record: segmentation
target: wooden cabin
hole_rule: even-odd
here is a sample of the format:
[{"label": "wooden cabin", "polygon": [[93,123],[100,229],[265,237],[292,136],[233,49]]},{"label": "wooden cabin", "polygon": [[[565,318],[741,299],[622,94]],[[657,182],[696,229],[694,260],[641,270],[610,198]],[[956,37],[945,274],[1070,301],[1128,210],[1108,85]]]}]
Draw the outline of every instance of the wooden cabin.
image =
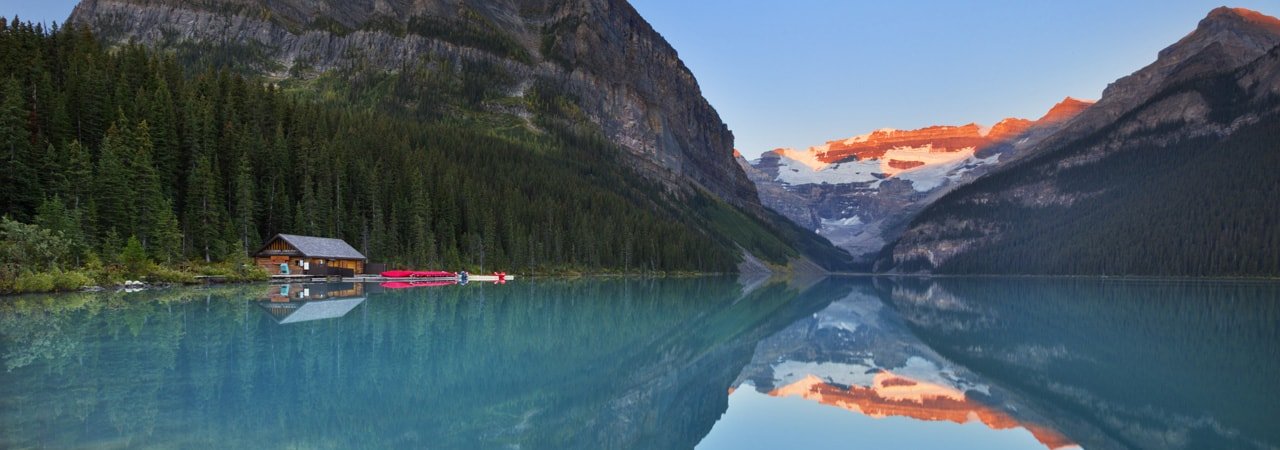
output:
[{"label": "wooden cabin", "polygon": [[365,256],[341,239],[279,234],[268,240],[255,255],[255,262],[274,275],[352,275],[364,273],[366,261]]}]

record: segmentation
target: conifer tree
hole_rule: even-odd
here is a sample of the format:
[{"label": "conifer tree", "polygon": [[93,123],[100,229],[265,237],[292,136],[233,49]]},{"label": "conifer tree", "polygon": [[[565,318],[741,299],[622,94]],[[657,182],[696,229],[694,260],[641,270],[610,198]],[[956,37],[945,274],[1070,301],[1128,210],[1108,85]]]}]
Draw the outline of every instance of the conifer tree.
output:
[{"label": "conifer tree", "polygon": [[221,217],[222,203],[218,190],[219,182],[212,155],[203,155],[198,152],[194,161],[195,165],[188,178],[187,197],[187,209],[183,223],[186,231],[186,240],[192,256],[201,258],[207,262],[213,261],[215,256],[220,256],[219,250],[221,246],[220,239],[224,230]]},{"label": "conifer tree", "polygon": [[130,236],[122,249],[118,260],[124,265],[129,276],[139,276],[145,274],[149,260],[145,251],[139,239],[135,236]]},{"label": "conifer tree", "polygon": [[70,208],[76,210],[81,209],[87,202],[93,187],[93,164],[89,153],[78,140],[74,140],[66,146],[65,152],[60,152],[63,156],[62,160],[65,166],[64,175],[66,182],[66,200]]},{"label": "conifer tree", "polygon": [[233,185],[234,209],[234,223],[238,240],[242,248],[250,248],[260,240],[255,225],[256,208],[254,193],[254,183],[251,165],[247,153],[241,155]]},{"label": "conifer tree", "polygon": [[134,179],[127,158],[135,154],[128,131],[120,129],[127,124],[121,120],[109,128],[102,142],[97,168],[94,178],[94,189],[93,194],[95,198],[97,226],[100,233],[114,232],[116,236],[128,236],[133,235],[137,209],[136,194],[133,183]]},{"label": "conifer tree", "polygon": [[152,246],[156,235],[169,232],[161,229],[167,226],[168,216],[172,215],[171,207],[163,191],[162,183],[151,158],[154,148],[151,138],[149,122],[143,121],[133,128],[132,133],[133,146],[135,151],[128,165],[132,175],[132,185],[135,192],[137,221],[135,233],[146,251],[157,254]]},{"label": "conifer tree", "polygon": [[158,172],[162,178],[162,190],[168,197],[173,197],[179,191],[179,143],[172,94],[164,77],[158,77],[156,81],[157,85],[148,106],[145,117],[150,127],[151,137],[154,149],[153,160]]},{"label": "conifer tree", "polygon": [[421,172],[414,170],[412,174],[410,189],[412,193],[411,218],[409,223],[412,228],[411,232],[412,252],[412,261],[418,264],[434,265],[438,263],[436,253],[435,238],[431,227],[430,194],[427,190]]},{"label": "conifer tree", "polygon": [[69,187],[66,172],[67,164],[65,160],[66,156],[62,154],[57,147],[50,143],[46,145],[46,149],[41,155],[39,174],[40,182],[46,197],[56,195],[65,197],[68,193]]},{"label": "conifer tree", "polygon": [[0,191],[6,194],[0,198],[0,208],[13,218],[22,221],[30,218],[30,213],[37,205],[41,197],[37,169],[38,163],[31,144],[29,131],[26,127],[27,110],[20,83],[17,79],[11,77],[3,82],[3,87],[0,92],[0,161],[5,161],[5,169],[0,171]]},{"label": "conifer tree", "polygon": [[151,221],[149,253],[153,259],[160,262],[171,263],[177,261],[181,255],[182,236],[177,218],[174,209],[173,203],[166,198],[162,200],[161,207],[157,209]]},{"label": "conifer tree", "polygon": [[287,172],[291,165],[289,159],[289,150],[285,141],[283,125],[277,123],[267,151],[265,166],[272,168],[265,173],[266,180],[264,188],[259,191],[264,195],[263,208],[264,230],[269,234],[292,229],[291,225],[293,212],[287,185]]}]

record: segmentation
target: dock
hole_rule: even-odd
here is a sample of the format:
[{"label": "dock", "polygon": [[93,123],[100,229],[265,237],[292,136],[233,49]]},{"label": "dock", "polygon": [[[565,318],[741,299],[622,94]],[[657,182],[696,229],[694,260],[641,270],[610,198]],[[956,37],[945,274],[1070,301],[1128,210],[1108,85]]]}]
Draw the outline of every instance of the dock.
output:
[{"label": "dock", "polygon": [[[456,277],[405,277],[399,278],[385,277],[374,275],[350,277],[331,277],[312,275],[274,275],[270,278],[272,283],[316,283],[331,282],[364,283],[407,282],[430,282],[455,281]],[[500,279],[495,275],[469,275],[468,282],[496,282]],[[511,281],[515,279],[515,275],[507,275],[504,280]]]}]

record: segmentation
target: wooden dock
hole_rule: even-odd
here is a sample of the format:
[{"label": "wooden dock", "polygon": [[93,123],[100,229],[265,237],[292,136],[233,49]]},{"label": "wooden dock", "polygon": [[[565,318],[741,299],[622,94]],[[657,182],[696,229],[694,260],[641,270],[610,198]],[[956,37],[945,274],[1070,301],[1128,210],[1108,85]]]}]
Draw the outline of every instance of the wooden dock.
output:
[{"label": "wooden dock", "polygon": [[269,282],[276,284],[303,283],[342,282],[347,280],[340,277],[317,275],[272,275]]},{"label": "wooden dock", "polygon": [[[314,282],[319,283],[333,281],[363,283],[408,282],[428,282],[455,281],[456,277],[407,277],[397,278],[377,276],[372,275],[368,276],[346,277],[341,278],[309,275],[274,275],[270,278],[272,283],[301,283]],[[499,282],[499,277],[495,275],[469,275],[468,282]],[[516,277],[512,275],[507,275],[504,280],[511,281]]]},{"label": "wooden dock", "polygon": [[429,282],[452,281],[457,279],[454,277],[393,277],[371,276],[365,276],[361,277],[344,278],[344,282],[365,282],[372,283],[395,282]]}]

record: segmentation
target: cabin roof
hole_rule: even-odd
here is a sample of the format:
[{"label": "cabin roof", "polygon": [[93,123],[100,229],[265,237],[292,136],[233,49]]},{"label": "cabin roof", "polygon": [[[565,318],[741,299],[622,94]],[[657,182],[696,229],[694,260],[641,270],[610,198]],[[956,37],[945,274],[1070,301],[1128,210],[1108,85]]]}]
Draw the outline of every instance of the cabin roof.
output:
[{"label": "cabin roof", "polygon": [[366,260],[365,256],[341,239],[315,237],[285,234],[279,234],[268,241],[258,253],[265,251],[270,244],[277,239],[285,241],[305,256],[315,258],[343,259],[354,260]]}]

